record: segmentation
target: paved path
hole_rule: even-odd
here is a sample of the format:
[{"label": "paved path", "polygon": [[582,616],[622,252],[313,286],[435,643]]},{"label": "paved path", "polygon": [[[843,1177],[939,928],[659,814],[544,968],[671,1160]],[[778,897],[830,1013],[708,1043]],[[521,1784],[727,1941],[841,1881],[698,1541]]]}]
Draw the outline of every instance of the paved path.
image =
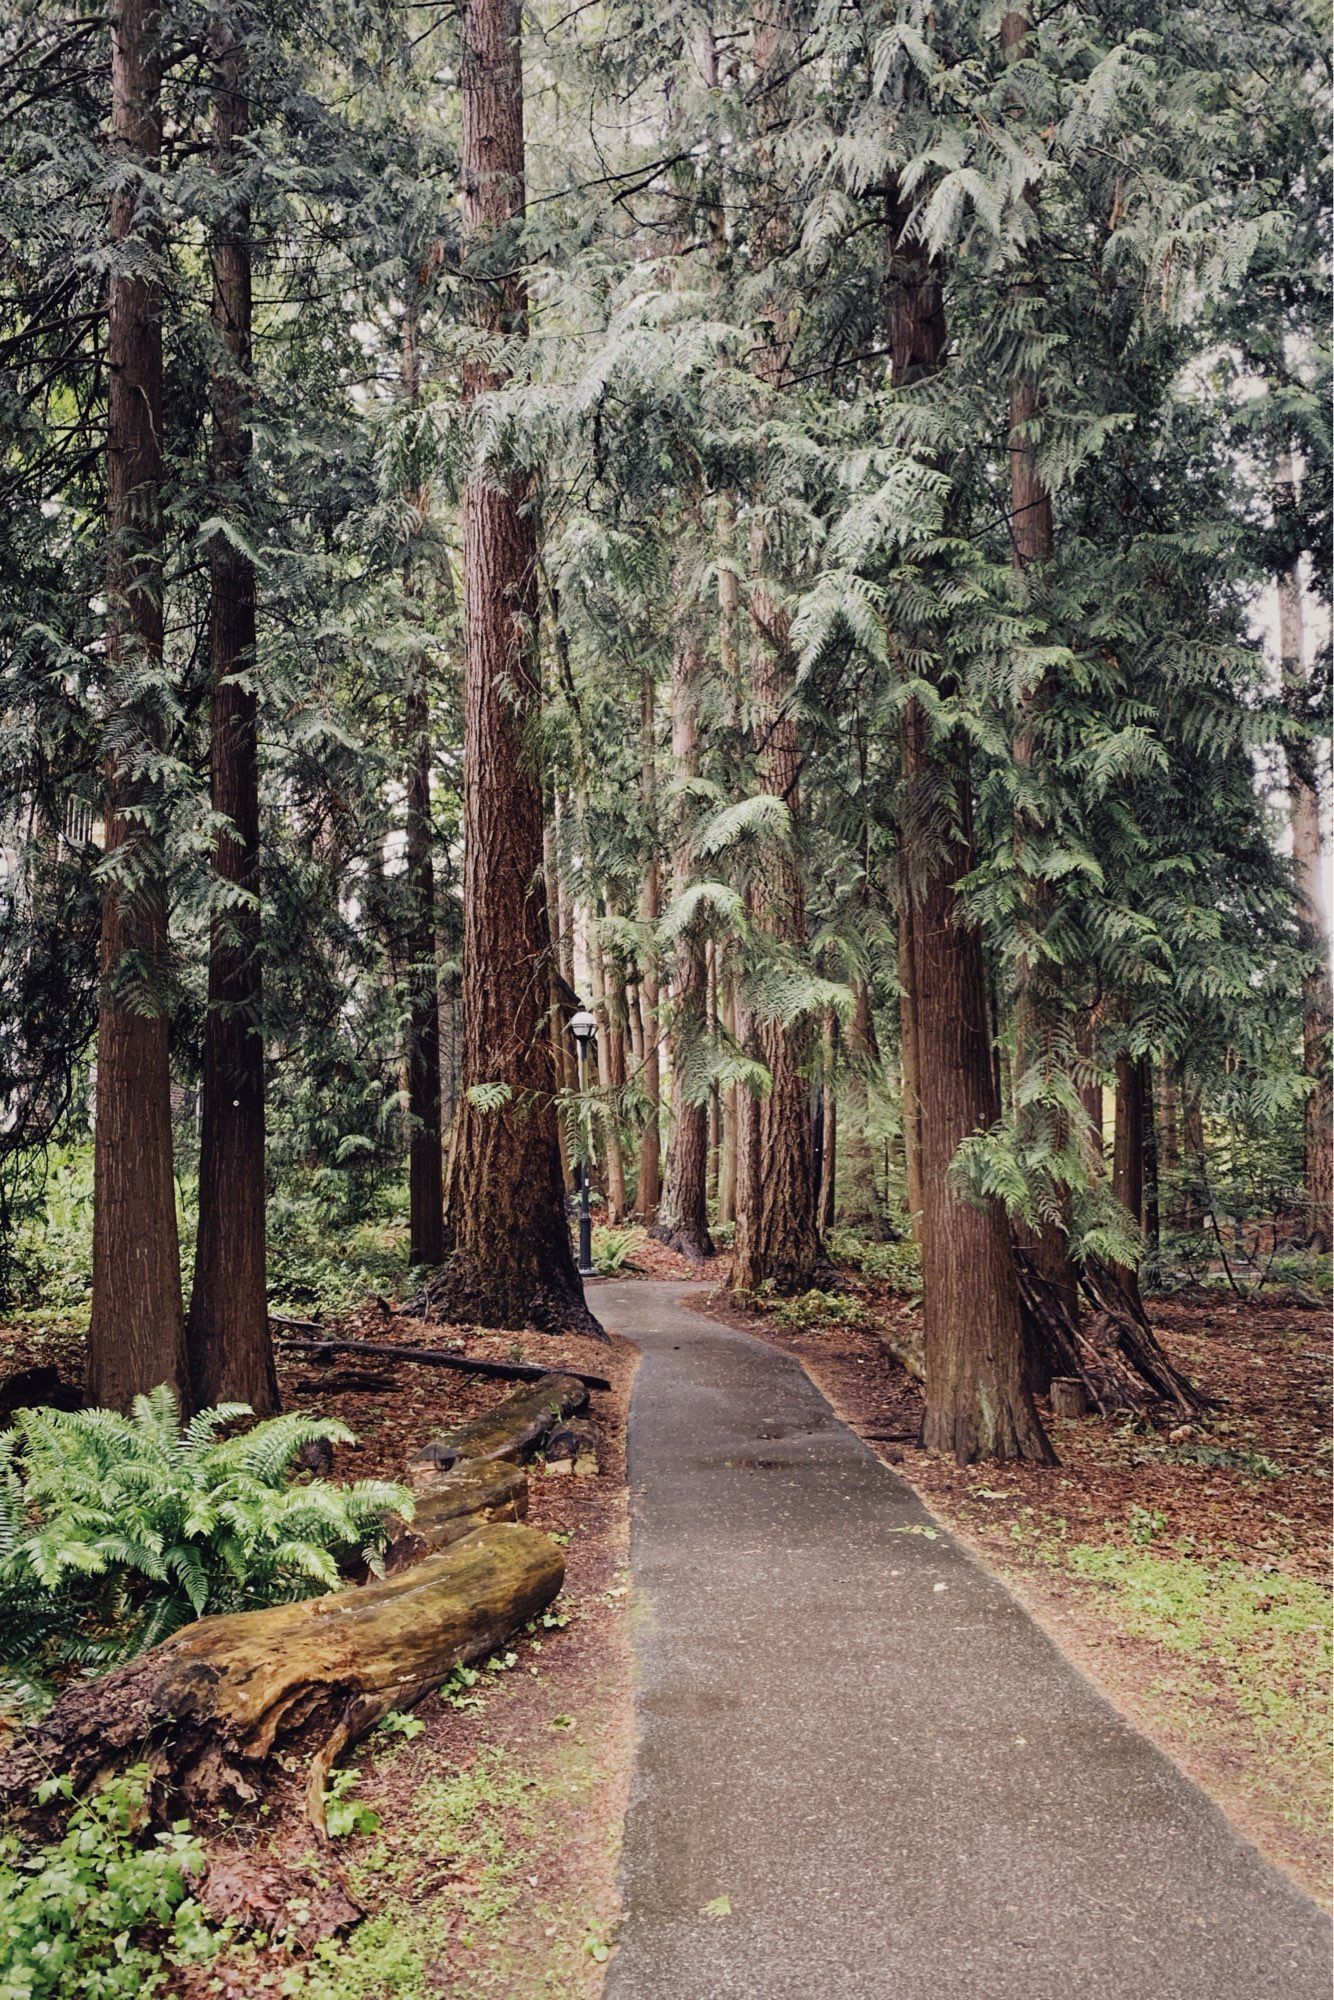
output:
[{"label": "paved path", "polygon": [[[644,1349],[630,1420],[638,1747],[622,1867],[627,1915],[609,1972],[607,2000],[973,2000],[1329,2000],[1331,1943],[1325,1918],[1239,1839],[1208,1800],[1104,1702],[1006,1592],[947,1537],[916,1534],[930,1520],[912,1494],[838,1419],[793,1360],[682,1308],[683,1286],[619,1281],[596,1288],[595,1310]],[[724,1896],[731,1914],[702,1914]]]}]

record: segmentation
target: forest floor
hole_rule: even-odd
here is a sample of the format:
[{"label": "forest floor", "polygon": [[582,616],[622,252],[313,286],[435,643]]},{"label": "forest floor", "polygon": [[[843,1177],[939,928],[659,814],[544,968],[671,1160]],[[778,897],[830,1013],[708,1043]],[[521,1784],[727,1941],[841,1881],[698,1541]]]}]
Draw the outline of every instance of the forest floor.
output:
[{"label": "forest floor", "polygon": [[1217,1403],[1201,1423],[1160,1428],[1133,1421],[1047,1420],[1059,1466],[964,1467],[916,1446],[922,1391],[882,1344],[912,1333],[916,1307],[901,1295],[848,1272],[844,1286],[862,1307],[862,1325],[779,1324],[772,1312],[742,1313],[718,1299],[708,1309],[796,1356],[837,1411],[1012,1590],[1091,1681],[1209,1792],[1245,1834],[1312,1896],[1330,1902],[1330,1352],[1326,1312],[1234,1300],[1224,1292],[1150,1304],[1151,1318],[1171,1356]]},{"label": "forest floor", "polygon": [[[922,1393],[883,1344],[912,1330],[916,1306],[900,1292],[845,1270],[835,1297],[859,1324],[828,1324],[828,1295],[811,1294],[811,1315],[739,1312],[718,1293],[707,1309],[797,1357],[836,1410],[1012,1590],[1088,1677],[1216,1799],[1238,1826],[1311,1895],[1328,1902],[1330,1356],[1324,1315],[1287,1304],[1240,1304],[1223,1292],[1152,1304],[1152,1317],[1173,1358],[1218,1401],[1204,1423],[1166,1428],[1091,1419],[1049,1422],[1059,1467],[964,1468],[915,1447]],[[328,2000],[406,2000],[436,1992],[467,2000],[590,1999],[599,1992],[618,1914],[616,1876],[633,1740],[624,1431],[638,1352],[631,1344],[448,1327],[370,1305],[322,1314],[321,1327],[344,1338],[438,1346],[607,1374],[614,1388],[592,1400],[603,1451],[597,1478],[531,1476],[530,1522],[563,1540],[568,1580],[547,1621],[419,1707],[411,1734],[380,1732],[353,1757],[358,1828],[334,1843],[335,1870],[367,1913],[364,1924],[310,1956],[283,1946],[244,1946],[173,1987],[183,2000],[267,1992]],[[325,1364],[280,1346],[283,1402],[344,1419],[359,1441],[336,1452],[333,1477],[400,1476],[422,1439],[498,1400],[504,1385],[417,1365],[342,1357]],[[0,1325],[0,1371],[45,1360],[77,1382],[84,1327],[55,1314]],[[725,1256],[700,1270],[633,1231],[619,1276],[726,1281]]]},{"label": "forest floor", "polygon": [[[246,1925],[273,1928],[274,1944],[248,1944],[176,1976],[170,1990],[182,2000],[261,1994],[307,1996],[309,2000],[403,2000],[437,1992],[458,2000],[585,2000],[599,1991],[616,1913],[616,1876],[632,1742],[631,1667],[626,1621],[628,1531],[624,1452],[627,1408],[639,1353],[629,1343],[452,1327],[370,1307],[321,1321],[338,1337],[464,1349],[477,1357],[571,1367],[610,1378],[612,1390],[594,1393],[590,1410],[601,1439],[597,1476],[548,1477],[539,1459],[531,1468],[528,1521],[564,1545],[567,1581],[548,1613],[492,1660],[465,1671],[420,1704],[406,1732],[380,1730],[345,1760],[359,1774],[348,1794],[356,1826],[315,1857],[309,1830],[283,1824],[280,1801],[239,1868]],[[342,1419],[358,1441],[335,1449],[333,1478],[401,1477],[414,1451],[434,1433],[498,1402],[507,1385],[425,1366],[342,1357],[322,1366],[279,1347],[283,1405]],[[290,1904],[264,1907],[264,1861],[272,1854],[289,1862],[298,1849],[317,1890],[329,1872],[367,1913],[365,1923],[309,1953],[277,1935],[305,1915]],[[78,1339],[57,1325],[0,1327],[0,1373],[34,1362],[57,1362],[67,1380],[78,1380]]]}]

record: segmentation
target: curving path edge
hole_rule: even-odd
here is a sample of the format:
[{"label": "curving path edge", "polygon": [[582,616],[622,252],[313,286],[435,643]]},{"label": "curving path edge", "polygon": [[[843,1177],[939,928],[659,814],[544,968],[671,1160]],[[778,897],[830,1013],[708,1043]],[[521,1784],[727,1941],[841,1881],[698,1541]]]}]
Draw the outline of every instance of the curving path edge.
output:
[{"label": "curving path edge", "polygon": [[1202,1792],[1108,1705],[1006,1591],[934,1523],[908,1488],[842,1423],[796,1362],[756,1339],[698,1316],[683,1301],[706,1287],[627,1280],[596,1287],[598,1317],[642,1348],[629,1429],[637,1745],[620,1878],[625,1912],[605,1991],[611,2000],[1073,2000],[1327,2000],[1331,1987],[1330,1925],[1319,1911],[1244,1842]]}]

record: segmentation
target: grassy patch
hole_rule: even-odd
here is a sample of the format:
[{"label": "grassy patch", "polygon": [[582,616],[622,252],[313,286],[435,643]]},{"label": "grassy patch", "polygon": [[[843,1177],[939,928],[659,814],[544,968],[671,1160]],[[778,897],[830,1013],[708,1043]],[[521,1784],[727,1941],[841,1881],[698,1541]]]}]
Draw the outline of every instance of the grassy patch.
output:
[{"label": "grassy patch", "polygon": [[1331,1621],[1328,1597],[1319,1583],[1240,1561],[1139,1547],[1048,1542],[1041,1551],[1043,1559],[1090,1586],[1090,1603],[1122,1632],[1157,1646],[1174,1663],[1154,1686],[1167,1723],[1187,1739],[1195,1737],[1218,1704],[1224,1702],[1249,1739],[1246,1784],[1271,1809],[1301,1831],[1315,1834],[1329,1823],[1328,1747],[1330,1728]]},{"label": "grassy patch", "polygon": [[519,2000],[519,1996],[576,1991],[580,1961],[603,1961],[610,1947],[600,1928],[588,1929],[585,1917],[533,1897],[529,1872],[542,1817],[592,1787],[596,1774],[584,1746],[572,1743],[538,1776],[518,1765],[499,1745],[484,1746],[470,1765],[426,1778],[413,1792],[408,1810],[384,1811],[380,1834],[350,1853],[350,1886],[360,1900],[377,1905],[375,1913],[346,1939],[331,1940],[284,1977],[282,1991],[291,2000],[412,2000],[437,1989],[439,1967],[448,1962],[453,2000]]}]

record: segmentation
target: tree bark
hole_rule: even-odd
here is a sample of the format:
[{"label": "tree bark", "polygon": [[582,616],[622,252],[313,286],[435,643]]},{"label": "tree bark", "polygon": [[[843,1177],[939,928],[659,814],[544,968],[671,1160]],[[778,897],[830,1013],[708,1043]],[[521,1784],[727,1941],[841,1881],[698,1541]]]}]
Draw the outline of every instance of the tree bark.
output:
[{"label": "tree bark", "polygon": [[653,672],[646,670],[641,681],[641,793],[650,850],[641,892],[640,919],[650,937],[640,966],[640,997],[643,1044],[641,1085],[647,1108],[640,1153],[636,1205],[641,1216],[651,1221],[656,1215],[661,1196],[660,1073],[659,1052],[659,983],[654,934],[661,915],[661,882],[658,852],[658,806],[656,754],[655,687]]},{"label": "tree bark", "polygon": [[921,1107],[918,1083],[919,1069],[915,998],[916,984],[914,938],[914,916],[911,898],[905,885],[901,893],[898,930],[898,972],[900,992],[900,1047],[902,1075],[901,1116],[907,1202],[911,1237],[920,1245],[922,1238]]},{"label": "tree bark", "polygon": [[[707,1115],[704,1103],[689,1100],[681,1081],[705,1034],[707,971],[704,939],[697,921],[683,927],[676,939],[673,1003],[671,1125],[666,1176],[653,1236],[693,1262],[702,1262],[715,1253],[707,1215]],[[703,666],[699,645],[689,637],[679,642],[674,655],[671,691],[672,768],[684,779],[699,774],[698,682]],[[678,900],[690,887],[694,858],[689,832],[688,800],[679,804],[673,859],[673,894]]]},{"label": "tree bark", "polygon": [[841,1186],[841,1211],[845,1226],[857,1230],[877,1230],[880,1222],[874,1163],[866,1132],[870,1111],[870,1077],[877,1059],[868,985],[865,979],[855,981],[853,1014],[846,1035],[846,1073],[838,1124],[838,1140]]},{"label": "tree bark", "polygon": [[[964,926],[956,905],[956,884],[972,869],[966,778],[957,782],[957,828],[909,870],[912,947],[913,1014],[918,1063],[922,1216],[923,1322],[926,1386],[923,1443],[967,1463],[977,1458],[1052,1460],[1027,1381],[1017,1279],[1006,1216],[994,1198],[977,1204],[955,1192],[949,1172],[962,1141],[994,1124],[1000,1110],[989,1036],[983,955],[977,932]],[[906,723],[909,786],[919,784],[930,771],[924,718],[915,703]],[[916,820],[910,799],[905,823]]]},{"label": "tree bark", "polygon": [[[911,700],[904,717],[903,899],[909,1020],[918,1114],[926,1400],[922,1442],[965,1463],[977,1458],[1052,1460],[1028,1384],[1017,1276],[1006,1215],[994,1198],[975,1204],[954,1190],[949,1171],[963,1141],[993,1124],[1000,1112],[981,941],[956,908],[956,886],[972,867],[970,786],[966,769],[953,746],[929,747],[921,705]],[[936,374],[945,352],[946,324],[939,270],[923,245],[905,232],[910,209],[897,187],[887,195],[886,320],[894,383],[905,389]],[[933,798],[948,806],[953,824],[943,838],[918,829],[931,828]]]},{"label": "tree bark", "polygon": [[516,1460],[539,1444],[558,1422],[587,1408],[589,1392],[577,1375],[555,1372],[542,1376],[537,1382],[514,1390],[497,1405],[448,1430],[422,1448],[412,1460],[408,1474],[414,1486],[466,1460]]},{"label": "tree bark", "polygon": [[[1144,1221],[1144,1136],[1146,1101],[1147,1058],[1135,1058],[1123,1053],[1116,1059],[1116,1090],[1113,1159],[1113,1192],[1136,1226],[1142,1228]],[[1135,1302],[1139,1301],[1138,1269],[1134,1266],[1115,1266],[1117,1274]]]},{"label": "tree bark", "polygon": [[[770,1089],[740,1106],[733,1289],[748,1293],[768,1284],[781,1293],[800,1293],[811,1286],[824,1259],[816,1219],[816,1198],[805,1064],[812,1045],[811,1023],[804,1016],[791,1024],[761,1017],[744,1007],[740,1040],[769,1071]],[[788,613],[762,579],[767,543],[758,518],[749,537],[753,580],[749,606],[755,638],[751,684],[752,731],[759,789],[786,804],[793,835],[800,821],[800,743],[793,703],[795,679]],[[792,844],[784,839],[767,856],[763,882],[753,880],[748,897],[752,922],[783,952],[801,952],[806,942],[804,887]],[[761,0],[752,22],[755,73],[766,85],[758,103],[762,154],[785,116],[786,67],[793,52],[786,0]],[[788,371],[792,316],[772,293],[764,306],[753,367],[770,392],[780,390]],[[776,203],[757,229],[757,247],[774,270],[789,244],[791,231],[786,208]]]},{"label": "tree bark", "polygon": [[[438,1266],[444,1258],[443,1174],[438,944],[435,905],[434,836],[431,802],[431,744],[427,655],[420,649],[409,656],[404,706],[406,822],[405,829],[408,989],[406,1066],[408,1100],[409,1264]],[[401,368],[403,397],[410,407],[417,405],[420,389],[419,311],[415,276],[408,276],[412,291],[404,315]],[[426,490],[405,495],[412,535],[425,528],[430,496]],[[417,566],[410,548],[403,564],[404,596],[410,606],[417,596]]]},{"label": "tree bark", "polygon": [[[718,1198],[718,1220],[720,1225],[734,1224],[736,1210],[738,1087],[732,1083],[722,1094],[722,1127]],[[722,1026],[728,1046],[734,1048],[737,1040],[737,1017],[735,979],[729,968],[724,981],[721,1017]]]},{"label": "tree bark", "polygon": [[[1009,400],[1010,527],[1014,565],[1020,573],[1051,559],[1054,537],[1051,497],[1038,470],[1035,447],[1026,430],[1041,411],[1042,399],[1037,382],[1021,378],[1012,385]],[[1015,1082],[1017,1087],[1032,1063],[1044,1061],[1050,1042],[1050,1017],[1055,1003],[1050,968],[1021,960],[1015,1002]],[[1078,1277],[1065,1231],[1055,1219],[1046,1217],[1014,1226],[1015,1247],[1025,1251],[1044,1278],[1059,1289],[1071,1313],[1078,1309]],[[1047,689],[1039,682],[1022,705],[1014,748],[1016,763],[1031,770],[1035,755],[1034,729],[1047,702]],[[1023,13],[1012,9],[1003,15],[999,32],[1005,61],[1019,60],[1027,46],[1031,25]],[[1032,884],[1034,925],[1046,921],[1051,898],[1048,885],[1040,881]],[[1016,1123],[1020,1139],[1035,1137],[1033,1111],[1016,1104]],[[1014,843],[1018,857],[1036,829],[1017,812]],[[1055,1144],[1065,1144],[1065,1131],[1054,1133]]]},{"label": "tree bark", "polygon": [[821,1158],[817,1226],[822,1235],[834,1226],[836,1209],[838,1146],[837,1086],[836,1075],[837,1016],[830,1010],[825,1017],[822,1040],[822,1113]]},{"label": "tree bark", "polygon": [[[239,897],[212,917],[202,1071],[198,1226],[187,1338],[192,1397],[198,1408],[239,1400],[264,1417],[280,1407],[267,1305],[264,1046],[260,920],[260,826],[255,574],[251,559],[224,536],[216,534],[210,547],[211,807],[225,825],[215,841],[215,872]],[[245,196],[236,191],[213,241],[212,323],[220,354],[211,378],[211,470],[224,510],[243,509],[252,451],[246,411],[252,391],[250,216]],[[214,71],[213,142],[215,171],[232,183],[244,167],[237,150],[248,129],[248,59],[241,16],[227,7],[215,17],[210,41]]]},{"label": "tree bark", "polygon": [[[552,1329],[595,1326],[584,1303],[567,1226],[553,1098],[553,1066],[546,1019],[550,941],[542,871],[542,802],[529,736],[539,693],[533,649],[537,613],[535,529],[529,481],[473,465],[463,496],[465,611],[464,784],[463,1092],[452,1138],[447,1203],[447,1266],[438,1296],[449,1317],[495,1325],[535,1324]],[[462,15],[462,236],[465,276],[474,288],[481,343],[463,372],[467,404],[502,385],[486,351],[498,336],[523,337],[527,302],[519,277],[519,230],[525,207],[523,108],[519,0],[467,0]],[[473,1093],[497,1086],[506,1101],[488,1108]]]},{"label": "tree bark", "polygon": [[[1313,964],[1303,978],[1303,1067],[1310,1086],[1304,1109],[1304,1163],[1305,1233],[1311,1247],[1326,1252],[1334,1245],[1334,1188],[1332,1184],[1330,1049],[1331,1013],[1331,936],[1324,881],[1319,798],[1312,744],[1308,735],[1293,733],[1285,744],[1298,920],[1303,946]],[[1280,657],[1283,691],[1295,724],[1301,729],[1307,722],[1308,693],[1304,652],[1302,585],[1295,560],[1277,578]],[[1275,514],[1280,520],[1296,508],[1296,474],[1290,450],[1280,457],[1275,483]]]},{"label": "tree bark", "polygon": [[592,1009],[598,1020],[596,1055],[599,1088],[602,1099],[602,1124],[604,1159],[604,1183],[608,1220],[619,1224],[626,1212],[626,1194],[618,1096],[624,1081],[624,1064],[621,1037],[621,1014],[606,963],[599,927],[599,912],[591,907],[588,914],[588,940]]},{"label": "tree bark", "polygon": [[120,0],[111,27],[111,151],[123,167],[111,204],[107,339],[107,611],[105,637],[109,733],[135,747],[107,752],[104,851],[114,867],[103,892],[94,1159],[93,1285],[86,1388],[90,1402],[126,1408],[134,1395],[166,1381],[189,1403],[173,1166],[168,1017],[162,986],[169,957],[165,868],[153,842],[154,789],[134,772],[135,750],[157,745],[160,721],[135,684],[160,682],[163,652],[161,458],[163,399],[161,300],[158,281],[144,266],[159,255],[159,225],[137,211],[142,189],[152,205],[161,149],[160,58],[155,44],[153,0]]}]

